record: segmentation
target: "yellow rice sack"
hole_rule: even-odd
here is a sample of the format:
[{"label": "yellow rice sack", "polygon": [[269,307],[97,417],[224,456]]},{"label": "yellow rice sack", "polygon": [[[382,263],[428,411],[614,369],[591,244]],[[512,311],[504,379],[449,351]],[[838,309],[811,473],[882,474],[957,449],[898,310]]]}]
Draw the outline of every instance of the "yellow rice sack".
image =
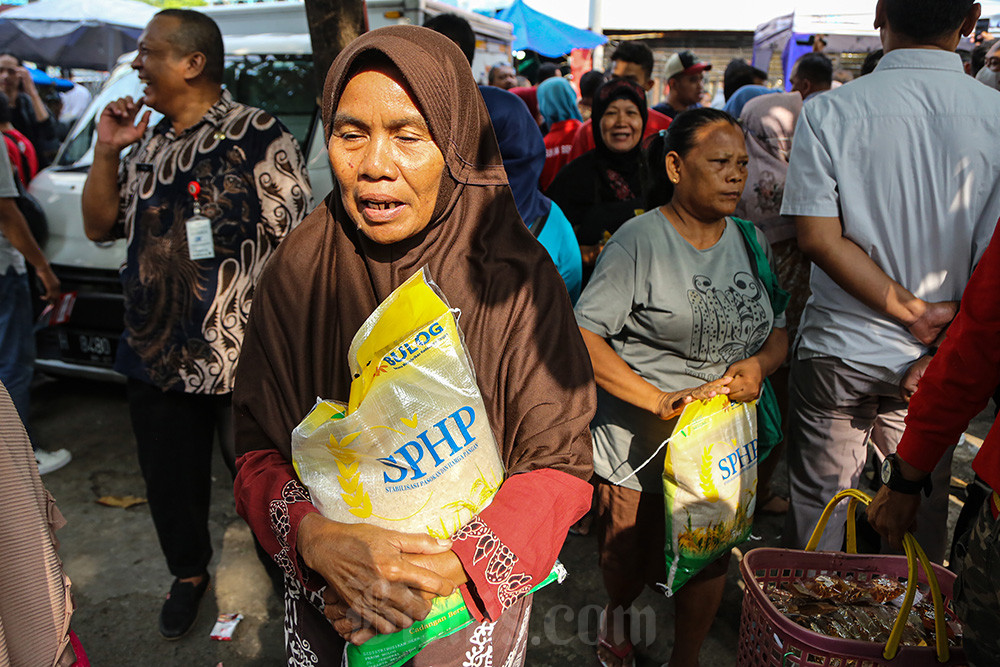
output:
[{"label": "yellow rice sack", "polygon": [[685,408],[668,442],[662,478],[666,513],[665,552],[668,570],[667,595],[672,595],[695,574],[734,546],[746,540],[751,530],[756,499],[757,471],[757,415],[754,403],[731,403],[727,396],[721,395],[704,402],[695,401]]},{"label": "yellow rice sack", "polygon": [[353,379],[348,406],[321,400],[292,433],[293,465],[322,515],[346,523],[366,523],[403,532],[426,533],[439,538],[449,537],[489,504],[504,478],[505,473],[456,316],[423,268],[382,302],[353,338],[348,356]]}]

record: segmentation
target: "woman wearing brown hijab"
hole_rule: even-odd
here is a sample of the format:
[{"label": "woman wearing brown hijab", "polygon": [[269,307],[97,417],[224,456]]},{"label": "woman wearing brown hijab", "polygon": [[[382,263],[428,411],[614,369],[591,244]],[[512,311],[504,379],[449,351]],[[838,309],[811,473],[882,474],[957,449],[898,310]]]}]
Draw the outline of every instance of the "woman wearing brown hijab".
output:
[{"label": "woman wearing brown hijab", "polygon": [[[282,244],[267,265],[255,293],[234,393],[239,474],[234,485],[238,510],[286,573],[286,645],[290,664],[334,664],[347,639],[359,644],[375,633],[393,632],[427,615],[430,598],[460,588],[477,624],[429,645],[409,665],[477,664],[489,653],[494,664],[523,664],[531,588],[548,574],[570,526],[589,508],[591,465],[589,423],[595,408],[592,370],[560,278],[543,248],[533,240],[518,216],[486,110],[463,55],[447,38],[424,28],[400,26],[376,30],[356,40],[334,61],[324,89],[323,118],[336,180],[332,194]],[[360,525],[337,524],[319,515],[290,465],[290,433],[318,397],[347,400],[351,378],[346,354],[355,332],[380,302],[413,273],[425,266],[452,306],[461,310],[461,326],[508,476],[490,506],[447,542]]]}]

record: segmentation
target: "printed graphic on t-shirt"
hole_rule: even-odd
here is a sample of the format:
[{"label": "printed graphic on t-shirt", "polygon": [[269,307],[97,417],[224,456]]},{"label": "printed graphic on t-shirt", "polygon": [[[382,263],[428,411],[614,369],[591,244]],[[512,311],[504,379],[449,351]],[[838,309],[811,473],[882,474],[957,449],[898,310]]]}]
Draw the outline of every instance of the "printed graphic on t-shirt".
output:
[{"label": "printed graphic on t-shirt", "polygon": [[750,273],[741,270],[734,275],[729,285],[715,286],[710,278],[700,275],[693,276],[693,288],[686,291],[692,310],[692,325],[691,348],[687,363],[688,373],[706,381],[718,380],[718,376],[702,369],[726,365],[748,357],[760,349],[768,334],[769,327],[768,314],[763,301],[765,294],[760,286]]}]

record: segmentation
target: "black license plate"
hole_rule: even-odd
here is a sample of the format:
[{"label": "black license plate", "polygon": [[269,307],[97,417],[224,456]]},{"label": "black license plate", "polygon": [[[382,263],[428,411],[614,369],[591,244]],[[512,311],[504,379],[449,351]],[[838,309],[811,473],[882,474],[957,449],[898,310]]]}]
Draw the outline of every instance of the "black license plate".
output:
[{"label": "black license plate", "polygon": [[109,366],[113,364],[118,341],[117,337],[63,329],[58,331],[58,338],[61,357],[65,360],[91,363]]}]

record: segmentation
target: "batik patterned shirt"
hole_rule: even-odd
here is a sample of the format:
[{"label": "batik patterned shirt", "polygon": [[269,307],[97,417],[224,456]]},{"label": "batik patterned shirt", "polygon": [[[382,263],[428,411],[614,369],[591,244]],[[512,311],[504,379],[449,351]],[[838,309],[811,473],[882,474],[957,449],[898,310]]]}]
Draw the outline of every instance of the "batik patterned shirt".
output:
[{"label": "batik patterned shirt", "polygon": [[[202,394],[231,393],[254,286],[264,265],[281,239],[304,217],[310,202],[311,192],[304,160],[297,142],[278,120],[262,110],[237,103],[225,90],[200,121],[177,135],[167,118],[148,130],[139,143],[122,161],[119,171],[120,202],[117,234],[127,239],[127,256],[120,273],[125,300],[125,325],[114,368],[125,375],[167,389]],[[212,222],[214,258],[192,260],[188,248],[187,221],[195,215],[195,200],[188,187],[197,182],[199,212]]]}]

